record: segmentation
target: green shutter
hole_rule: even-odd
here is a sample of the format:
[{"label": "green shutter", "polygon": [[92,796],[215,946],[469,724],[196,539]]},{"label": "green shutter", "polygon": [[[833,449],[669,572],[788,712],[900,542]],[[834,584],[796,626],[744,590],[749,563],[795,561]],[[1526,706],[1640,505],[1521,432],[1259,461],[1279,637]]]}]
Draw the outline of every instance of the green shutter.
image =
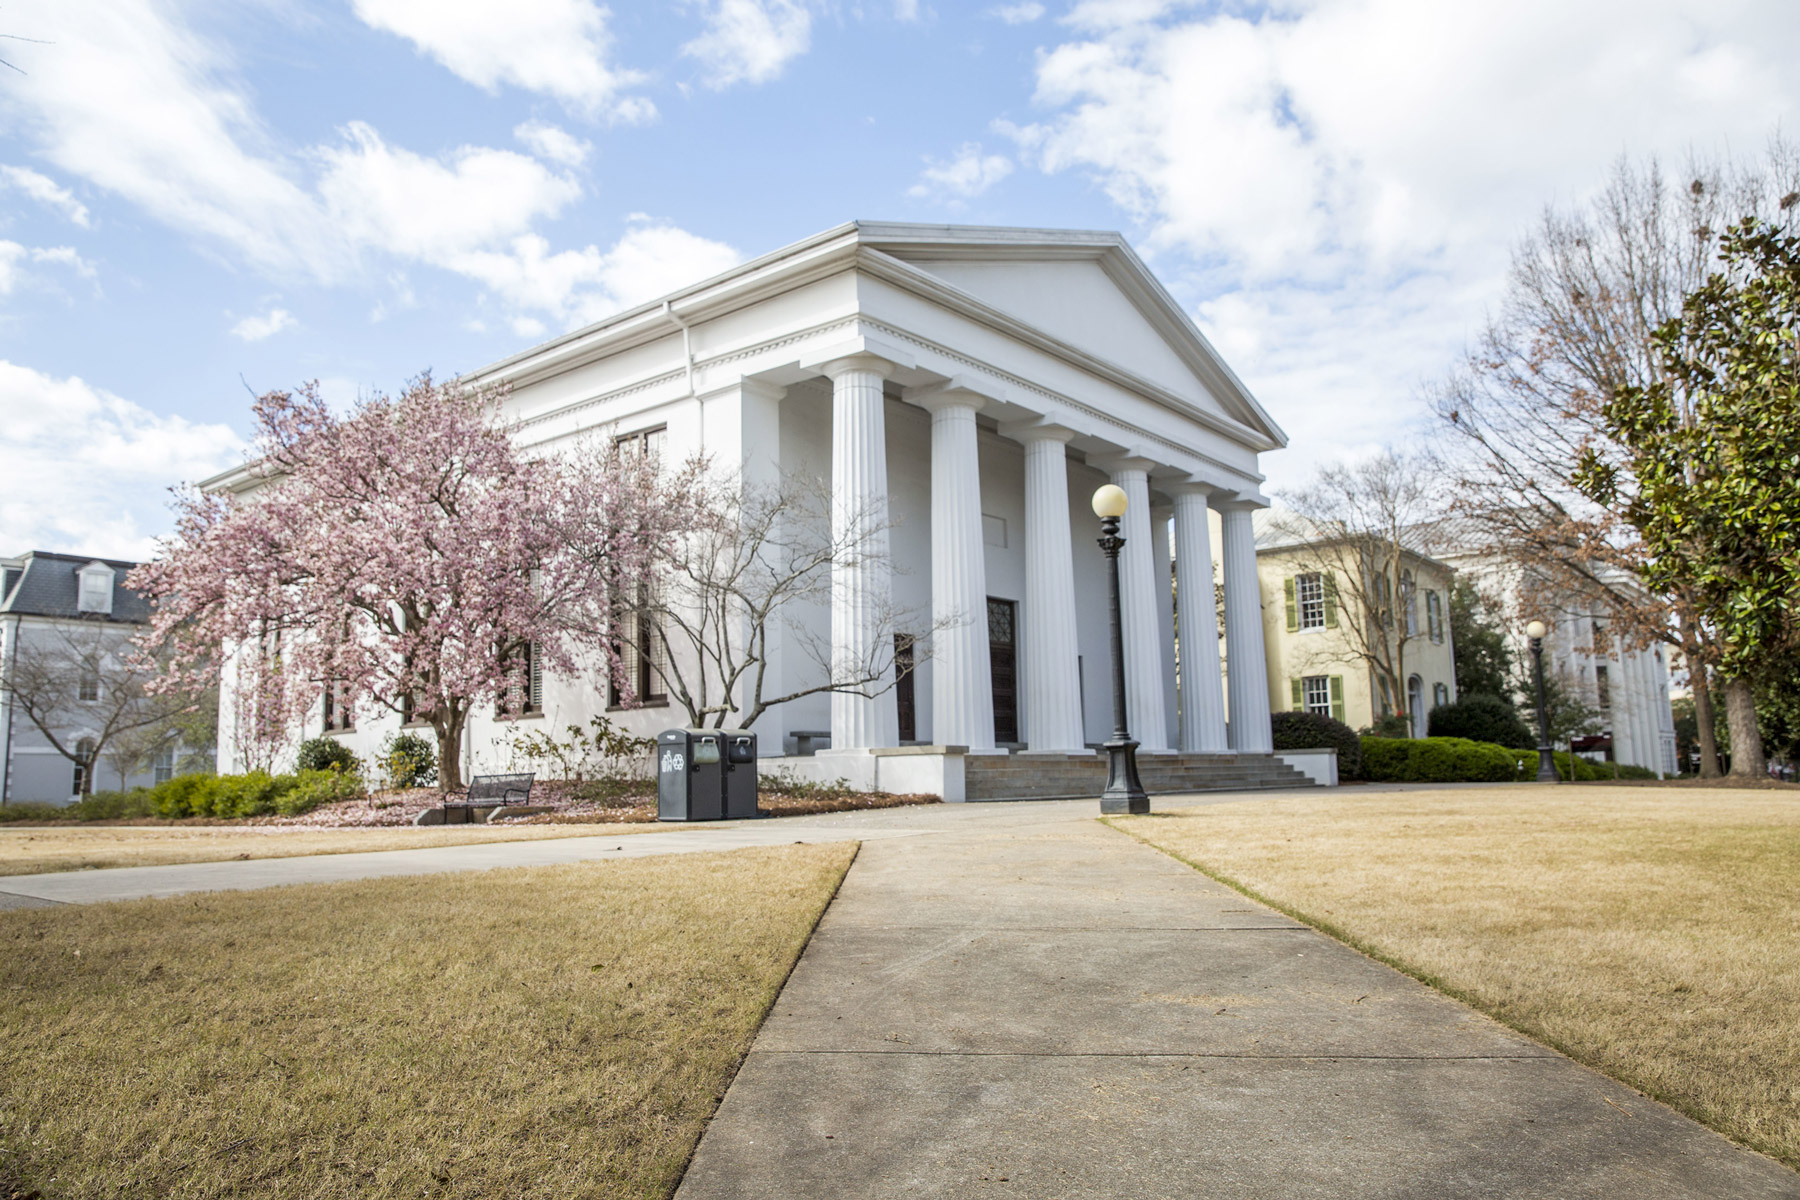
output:
[{"label": "green shutter", "polygon": [[1296,579],[1290,575],[1284,582],[1286,606],[1286,627],[1288,632],[1296,632],[1299,627],[1299,622],[1296,598]]},{"label": "green shutter", "polygon": [[1304,710],[1304,703],[1303,680],[1297,677],[1290,679],[1292,694],[1292,711],[1300,711]]},{"label": "green shutter", "polygon": [[1344,718],[1344,700],[1343,677],[1339,675],[1329,676],[1329,686],[1332,715],[1333,719],[1342,722]]},{"label": "green shutter", "polygon": [[1327,628],[1336,628],[1338,624],[1338,598],[1334,573],[1327,572],[1322,575],[1325,623]]}]

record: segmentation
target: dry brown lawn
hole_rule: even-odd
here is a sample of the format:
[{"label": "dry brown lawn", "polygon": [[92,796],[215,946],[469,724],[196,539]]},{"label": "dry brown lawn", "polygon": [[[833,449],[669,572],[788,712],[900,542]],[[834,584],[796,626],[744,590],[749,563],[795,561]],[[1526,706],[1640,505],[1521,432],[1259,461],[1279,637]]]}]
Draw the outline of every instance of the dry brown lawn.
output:
[{"label": "dry brown lawn", "polygon": [[854,846],[833,843],[0,913],[0,1187],[58,1197],[667,1197],[774,997],[854,855]]},{"label": "dry brown lawn", "polygon": [[300,829],[271,826],[78,826],[0,827],[0,876],[57,871],[426,848],[492,842],[592,836],[616,837],[622,834],[679,829],[690,826],[558,825],[474,825],[453,827]]},{"label": "dry brown lawn", "polygon": [[1781,791],[1682,791],[1567,785],[1400,792],[1345,791],[1221,804],[1148,817],[1114,819],[1115,826],[1424,981],[1792,1166],[1800,1166],[1800,799]]}]

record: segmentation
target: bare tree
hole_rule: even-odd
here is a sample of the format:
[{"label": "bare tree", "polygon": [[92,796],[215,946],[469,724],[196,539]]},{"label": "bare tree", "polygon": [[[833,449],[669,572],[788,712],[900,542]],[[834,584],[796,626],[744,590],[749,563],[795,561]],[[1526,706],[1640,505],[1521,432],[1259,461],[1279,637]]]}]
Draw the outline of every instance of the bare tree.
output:
[{"label": "bare tree", "polygon": [[[98,622],[41,630],[29,640],[22,638],[6,682],[17,710],[29,719],[53,749],[80,768],[82,795],[92,792],[98,762],[117,751],[133,761],[152,731],[173,729],[181,717],[194,711],[200,701],[192,694],[172,691],[152,695],[145,687],[155,675],[154,667],[140,660],[126,630]],[[133,743],[130,751],[119,746],[121,742]]]},{"label": "bare tree", "polygon": [[[1285,507],[1271,518],[1270,531],[1292,546],[1286,556],[1303,576],[1316,575],[1327,617],[1336,623],[1350,659],[1366,667],[1397,712],[1405,713],[1408,645],[1429,635],[1428,621],[1419,615],[1416,588],[1408,562],[1420,558],[1418,531],[1437,515],[1430,498],[1434,494],[1428,462],[1420,457],[1389,451],[1358,463],[1330,465],[1320,470],[1312,487],[1279,493]],[[1341,662],[1340,643],[1320,652]]]},{"label": "bare tree", "polygon": [[[696,510],[705,515],[667,551],[660,580],[646,590],[638,612],[612,622],[626,659],[647,662],[672,702],[681,706],[694,726],[722,726],[729,717],[747,729],[771,707],[819,693],[840,692],[872,697],[888,690],[929,652],[931,627],[903,643],[892,636],[914,615],[895,610],[874,614],[885,633],[857,660],[834,655],[829,632],[815,616],[828,599],[833,568],[871,566],[885,561],[889,518],[831,520],[832,494],[826,481],[792,474],[769,486],[716,475],[702,482]],[[791,673],[771,689],[770,668],[776,643],[794,648],[815,668],[798,684]]]},{"label": "bare tree", "polygon": [[[1703,774],[1717,774],[1708,673],[1719,654],[1691,596],[1680,589],[1658,596],[1637,585],[1645,551],[1621,504],[1609,508],[1590,503],[1572,484],[1575,469],[1585,451],[1622,467],[1624,455],[1608,433],[1602,407],[1617,388],[1658,382],[1662,369],[1649,341],[1655,328],[1681,311],[1682,300],[1715,268],[1720,234],[1741,217],[1782,213],[1800,186],[1800,154],[1777,137],[1757,168],[1694,160],[1680,185],[1669,182],[1656,160],[1617,163],[1607,187],[1589,204],[1576,210],[1547,209],[1537,226],[1517,245],[1502,307],[1456,372],[1432,389],[1429,400],[1450,436],[1443,448],[1456,514],[1474,549],[1522,570],[1521,601],[1551,616],[1559,606],[1582,612],[1604,604],[1626,649],[1662,642],[1680,649],[1689,667],[1701,731]],[[1748,680],[1724,680],[1726,690],[1750,688]]]}]

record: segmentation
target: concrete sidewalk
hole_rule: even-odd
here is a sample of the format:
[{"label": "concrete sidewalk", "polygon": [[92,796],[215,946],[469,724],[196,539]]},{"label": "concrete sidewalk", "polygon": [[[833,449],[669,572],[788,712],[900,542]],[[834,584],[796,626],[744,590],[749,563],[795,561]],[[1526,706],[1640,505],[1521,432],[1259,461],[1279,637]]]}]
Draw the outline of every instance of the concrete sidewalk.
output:
[{"label": "concrete sidewalk", "polygon": [[0,910],[174,896],[188,893],[249,889],[408,875],[420,875],[725,850],[754,846],[906,836],[916,831],[906,828],[866,827],[801,818],[688,827],[666,833],[630,833],[614,838],[587,836],[529,841],[502,841],[430,848],[58,872],[0,877]]},{"label": "concrete sidewalk", "polygon": [[1093,821],[1091,802],[1072,806],[977,806],[961,817],[914,815],[911,823],[935,822],[937,837],[867,841],[700,1144],[677,1200],[1002,1195],[1025,1197],[1800,1197],[1800,1176],[1380,965]]}]

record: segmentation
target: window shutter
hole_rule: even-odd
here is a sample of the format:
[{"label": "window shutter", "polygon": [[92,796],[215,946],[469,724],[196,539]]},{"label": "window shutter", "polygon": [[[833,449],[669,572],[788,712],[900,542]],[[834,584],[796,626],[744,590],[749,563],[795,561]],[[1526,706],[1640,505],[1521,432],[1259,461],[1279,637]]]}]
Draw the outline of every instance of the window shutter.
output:
[{"label": "window shutter", "polygon": [[542,678],[540,658],[536,644],[530,642],[526,648],[529,676],[528,683],[527,710],[531,712],[542,712]]},{"label": "window shutter", "polygon": [[1327,628],[1336,628],[1338,624],[1338,598],[1334,574],[1326,571],[1322,576],[1325,622]]},{"label": "window shutter", "polygon": [[1288,632],[1296,632],[1299,627],[1298,611],[1296,597],[1296,578],[1291,576],[1284,581],[1286,608],[1286,627]]},{"label": "window shutter", "polygon": [[1305,706],[1304,701],[1303,680],[1297,677],[1291,677],[1292,711],[1303,711]]},{"label": "window shutter", "polygon": [[1344,700],[1343,677],[1339,675],[1329,676],[1329,683],[1332,717],[1340,722],[1344,721]]}]

